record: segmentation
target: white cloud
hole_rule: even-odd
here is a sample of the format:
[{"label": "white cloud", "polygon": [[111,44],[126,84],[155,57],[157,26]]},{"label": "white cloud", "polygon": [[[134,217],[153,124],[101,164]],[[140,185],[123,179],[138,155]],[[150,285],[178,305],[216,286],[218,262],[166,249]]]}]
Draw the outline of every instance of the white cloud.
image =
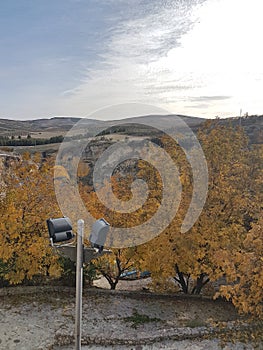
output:
[{"label": "white cloud", "polygon": [[[69,93],[65,91],[60,108],[62,113],[87,115],[94,110],[108,105],[129,102],[151,103],[162,107],[174,113],[200,115],[210,117],[216,115],[236,115],[241,107],[251,113],[261,113],[263,106],[261,95],[263,88],[263,53],[261,41],[261,17],[263,6],[260,0],[208,0],[198,7],[198,0],[192,8],[189,2],[169,2],[169,6],[153,6],[152,11],[147,10],[141,17],[131,18],[113,29],[111,38],[102,57],[103,64],[99,69],[88,72],[82,83]],[[207,95],[207,101],[203,100],[201,104],[192,99]],[[226,98],[211,99],[210,96],[226,96]]]},{"label": "white cloud", "polygon": [[129,102],[135,102],[152,103],[158,105],[162,100],[156,100],[157,95],[151,93],[151,86],[156,84],[155,78],[151,71],[151,64],[157,61],[171,49],[177,45],[182,33],[186,33],[189,28],[190,23],[189,16],[190,7],[187,1],[185,3],[181,2],[175,6],[175,2],[166,3],[170,6],[149,6],[146,8],[152,10],[144,12],[145,9],[141,8],[143,15],[138,16],[121,23],[112,30],[112,36],[101,58],[103,62],[99,69],[87,71],[87,76],[81,84],[70,92],[64,92],[64,97],[61,101],[61,113],[74,113],[87,115],[94,110],[108,105]]}]

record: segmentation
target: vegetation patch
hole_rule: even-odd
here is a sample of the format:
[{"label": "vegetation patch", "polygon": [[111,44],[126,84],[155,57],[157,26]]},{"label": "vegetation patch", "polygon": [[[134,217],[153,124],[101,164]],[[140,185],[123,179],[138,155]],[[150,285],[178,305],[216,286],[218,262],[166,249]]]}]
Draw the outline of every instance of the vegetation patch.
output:
[{"label": "vegetation patch", "polygon": [[204,320],[198,319],[190,319],[192,320],[187,320],[185,326],[187,327],[194,328],[199,327],[203,327],[207,326],[206,322],[202,321]]},{"label": "vegetation patch", "polygon": [[132,316],[131,316],[124,318],[124,321],[129,323],[133,323],[131,325],[131,327],[136,329],[139,328],[137,327],[146,323],[154,322],[158,322],[162,321],[161,319],[157,318],[152,318],[147,315],[143,314],[141,314],[135,309],[133,312]]}]

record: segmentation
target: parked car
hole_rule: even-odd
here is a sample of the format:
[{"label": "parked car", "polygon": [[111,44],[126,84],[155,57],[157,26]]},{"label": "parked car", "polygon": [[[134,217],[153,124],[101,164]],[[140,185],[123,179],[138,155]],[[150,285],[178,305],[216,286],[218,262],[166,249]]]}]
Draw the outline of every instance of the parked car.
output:
[{"label": "parked car", "polygon": [[144,271],[142,272],[135,269],[132,270],[123,272],[120,276],[120,279],[124,280],[131,279],[140,279],[150,277],[151,273],[148,271]]}]

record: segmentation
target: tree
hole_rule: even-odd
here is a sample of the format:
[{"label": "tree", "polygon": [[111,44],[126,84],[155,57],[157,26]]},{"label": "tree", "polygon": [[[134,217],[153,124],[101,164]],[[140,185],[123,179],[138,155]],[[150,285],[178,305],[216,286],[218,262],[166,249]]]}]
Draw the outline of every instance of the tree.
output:
[{"label": "tree", "polygon": [[32,160],[29,154],[25,154],[22,160],[14,160],[5,171],[4,183],[1,188],[0,234],[0,258],[5,267],[1,272],[2,277],[12,284],[17,284],[38,274],[58,276],[61,271],[58,261],[58,257],[54,255],[49,245],[49,241],[46,226],[46,219],[53,216],[61,215],[58,207],[56,203],[53,187],[53,179],[52,164],[48,161],[41,163],[40,157],[36,155]]},{"label": "tree", "polygon": [[177,215],[169,227],[155,239],[148,243],[146,247],[138,247],[146,252],[144,259],[144,267],[150,270],[153,279],[158,285],[163,284],[175,273],[175,280],[181,287],[184,293],[192,293],[199,294],[204,286],[211,280],[216,280],[221,277],[226,277],[228,283],[236,282],[237,276],[235,264],[227,264],[228,258],[240,250],[253,221],[257,219],[262,201],[262,170],[262,152],[249,149],[246,137],[242,129],[235,129],[230,126],[225,127],[214,123],[207,123],[204,128],[200,131],[199,136],[207,161],[209,169],[209,189],[206,203],[198,220],[192,228],[185,234],[180,234],[180,223],[185,214],[191,191],[191,174],[185,165],[185,161],[178,151],[177,147],[170,142],[170,148],[165,146],[179,165],[181,182],[183,183],[184,189],[180,207]]},{"label": "tree", "polygon": [[134,267],[134,256],[136,248],[124,248],[122,249],[113,249],[111,254],[109,256],[105,255],[96,260],[93,264],[95,268],[102,276],[106,278],[106,279],[110,285],[110,290],[115,290],[118,283],[120,279],[122,274],[127,271]]},{"label": "tree", "polygon": [[[257,217],[258,210],[254,210],[259,202],[254,188],[258,177],[256,168],[260,162],[259,158],[253,157],[253,153],[248,147],[247,139],[242,128],[235,129],[230,126],[225,127],[212,123],[207,123],[199,133],[199,137],[206,157],[209,169],[209,189],[206,203],[199,219],[189,232],[185,235],[184,239],[177,239],[175,246],[175,251],[179,258],[176,267],[178,280],[188,286],[187,281],[190,277],[197,279],[191,293],[200,293],[204,285],[211,280],[214,281],[224,276],[228,283],[235,283],[237,278],[235,265],[226,263],[228,256],[235,256],[236,252],[240,250],[247,233],[251,226],[251,222]],[[182,277],[181,271],[185,276],[185,280]],[[253,161],[255,166],[250,167]]]},{"label": "tree", "polygon": [[[167,288],[167,283],[173,278],[185,293],[199,294],[207,283],[224,277],[226,284],[220,291],[221,295],[232,299],[234,304],[246,311],[259,315],[262,311],[261,297],[262,301],[262,276],[260,272],[262,259],[262,248],[259,243],[262,226],[261,212],[263,199],[262,176],[263,153],[262,144],[252,147],[248,145],[248,140],[242,127],[222,126],[216,121],[206,123],[200,131],[198,136],[205,154],[209,171],[209,186],[206,203],[200,216],[191,229],[183,234],[179,231],[190,202],[193,185],[192,173],[187,159],[176,143],[168,137],[162,137],[159,143],[177,164],[182,185],[182,193],[180,205],[176,214],[169,226],[156,237],[145,244],[136,247],[132,260],[142,269],[149,270],[154,284],[158,290]],[[137,165],[137,173],[133,176],[146,179],[149,189],[147,201],[142,207],[129,213],[116,213],[102,205],[93,191],[88,194],[89,198],[86,202],[97,218],[102,215],[116,226],[128,228],[135,226],[150,218],[162,204],[161,178],[155,172],[153,167],[140,161]],[[129,199],[131,194],[130,188],[133,178],[122,179],[115,177],[112,181],[112,186],[117,197],[124,201]],[[101,192],[107,197],[109,183],[105,185]],[[171,183],[176,180],[172,171],[168,177]],[[191,157],[195,157],[195,148],[188,151]],[[173,199],[164,205],[168,212]],[[256,295],[254,304],[253,297],[252,293]],[[165,209],[162,219],[167,214]],[[253,268],[253,264],[258,267]]]},{"label": "tree", "polygon": [[220,290],[217,296],[221,295],[227,299],[232,301],[235,306],[243,313],[248,313],[257,318],[263,318],[263,260],[262,256],[263,246],[263,218],[262,215],[257,223],[252,224],[252,228],[248,233],[243,243],[242,250],[236,252],[232,257],[228,255],[228,259],[227,263],[231,266],[235,266],[236,274],[236,283],[232,285],[221,286]]},{"label": "tree", "polygon": [[[135,266],[136,258],[136,247],[132,247],[128,248],[111,249],[113,254],[105,255],[93,262],[93,264],[98,273],[105,277],[109,284],[112,290],[116,289],[122,273],[129,270]],[[136,215],[128,222],[126,214],[116,212],[110,208],[108,208],[99,200],[98,195],[93,189],[81,184],[80,189],[81,194],[84,202],[93,216],[98,219],[104,217],[113,227],[125,227],[138,219]],[[122,179],[116,175],[112,177],[112,183],[116,196],[121,197],[124,199],[128,199],[130,194],[130,189],[129,185],[132,179]],[[111,188],[110,183],[106,183],[100,190],[100,196],[107,196]],[[122,243],[125,243],[125,237],[122,237]],[[80,174],[82,174],[82,165],[80,169]]]}]

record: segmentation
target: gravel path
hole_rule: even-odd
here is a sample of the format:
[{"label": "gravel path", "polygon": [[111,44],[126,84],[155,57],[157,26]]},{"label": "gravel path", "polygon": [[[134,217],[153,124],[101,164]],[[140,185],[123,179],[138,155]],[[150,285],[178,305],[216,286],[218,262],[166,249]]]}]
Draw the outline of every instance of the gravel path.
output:
[{"label": "gravel path", "polygon": [[[230,304],[226,305],[221,302],[216,302],[199,299],[169,298],[148,296],[147,294],[139,294],[120,292],[115,293],[90,290],[83,293],[83,349],[135,350],[180,349],[200,350],[221,349],[218,339],[210,340],[199,340],[198,335],[204,332],[213,320],[216,314],[217,319],[225,320],[227,314],[227,321],[233,321],[236,317],[235,311]],[[73,349],[74,337],[75,296],[74,290],[66,289],[61,292],[46,289],[39,293],[23,295],[0,295],[0,350],[66,350]],[[144,322],[135,328],[131,320],[127,321],[127,318],[132,316],[135,312],[140,315],[146,315],[149,322]],[[238,344],[227,344],[223,349],[228,350],[254,349],[251,345]]]},{"label": "gravel path", "polygon": [[[165,341],[161,343],[156,343],[151,345],[123,346],[117,346],[113,347],[113,346],[104,347],[100,345],[94,346],[95,345],[86,346],[82,346],[82,350],[159,350],[163,349],[168,350],[250,350],[255,349],[250,345],[246,345],[239,342],[235,344],[231,343],[228,343],[221,348],[219,340],[202,340],[204,341],[197,340],[193,341],[189,340],[185,340],[183,341]],[[69,347],[60,347],[54,349],[61,350],[72,350],[73,346]]]}]

